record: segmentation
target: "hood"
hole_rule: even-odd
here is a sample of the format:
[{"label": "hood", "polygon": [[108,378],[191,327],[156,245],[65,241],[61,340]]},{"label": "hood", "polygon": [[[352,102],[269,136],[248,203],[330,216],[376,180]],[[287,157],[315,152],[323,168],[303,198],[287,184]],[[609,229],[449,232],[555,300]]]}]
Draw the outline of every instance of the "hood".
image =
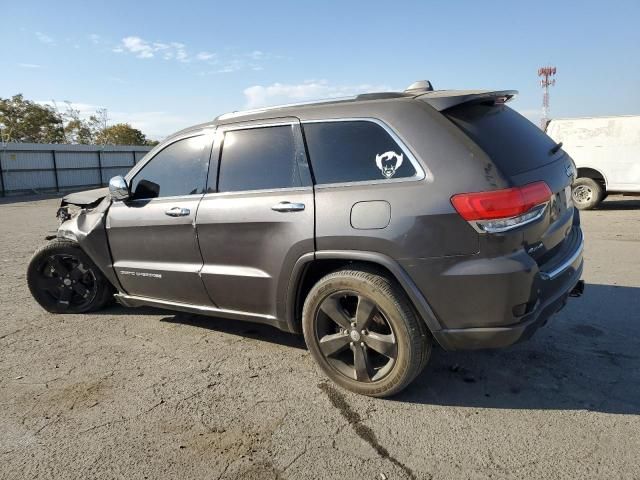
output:
[{"label": "hood", "polygon": [[62,198],[61,207],[68,205],[74,205],[85,208],[95,206],[108,195],[109,191],[108,187],[104,187],[102,188],[94,189],[85,191],[72,193]]}]

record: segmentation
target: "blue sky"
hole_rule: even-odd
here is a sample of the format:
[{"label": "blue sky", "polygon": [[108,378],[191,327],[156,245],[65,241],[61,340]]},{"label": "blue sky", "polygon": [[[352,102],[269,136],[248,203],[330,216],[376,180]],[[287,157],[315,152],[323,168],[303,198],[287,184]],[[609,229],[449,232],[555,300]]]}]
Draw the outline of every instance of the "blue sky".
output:
[{"label": "blue sky", "polygon": [[558,67],[557,84],[551,91],[552,116],[558,117],[640,113],[640,1],[428,2],[327,1],[323,2],[167,1],[22,1],[3,4],[0,37],[4,49],[0,58],[0,98],[20,93],[35,101],[71,101],[85,113],[106,106],[112,122],[127,121],[157,139],[185,126],[214,118],[217,114],[247,107],[306,100],[384,89],[402,89],[415,80],[429,78],[436,88],[518,89],[520,94],[513,106],[534,121],[539,117],[541,95],[536,69],[550,62]]}]

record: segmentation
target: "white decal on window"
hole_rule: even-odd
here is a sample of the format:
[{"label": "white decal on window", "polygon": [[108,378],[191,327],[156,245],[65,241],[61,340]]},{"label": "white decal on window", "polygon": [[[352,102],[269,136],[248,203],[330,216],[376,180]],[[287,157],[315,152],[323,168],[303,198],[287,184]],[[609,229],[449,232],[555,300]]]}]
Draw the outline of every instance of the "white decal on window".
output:
[{"label": "white decal on window", "polygon": [[393,177],[397,170],[402,165],[403,159],[403,154],[398,154],[392,151],[389,151],[384,153],[376,155],[376,166],[380,169],[382,173],[385,178],[389,178]]}]

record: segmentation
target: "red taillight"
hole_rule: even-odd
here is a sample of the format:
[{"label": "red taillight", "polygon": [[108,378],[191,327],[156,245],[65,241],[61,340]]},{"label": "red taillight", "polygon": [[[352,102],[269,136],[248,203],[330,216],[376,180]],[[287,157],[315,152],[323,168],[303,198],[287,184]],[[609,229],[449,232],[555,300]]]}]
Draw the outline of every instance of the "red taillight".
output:
[{"label": "red taillight", "polygon": [[546,183],[541,181],[520,187],[492,191],[456,194],[451,198],[451,202],[460,215],[467,221],[478,220],[488,220],[512,217],[524,214],[537,205],[549,201],[552,193]]}]

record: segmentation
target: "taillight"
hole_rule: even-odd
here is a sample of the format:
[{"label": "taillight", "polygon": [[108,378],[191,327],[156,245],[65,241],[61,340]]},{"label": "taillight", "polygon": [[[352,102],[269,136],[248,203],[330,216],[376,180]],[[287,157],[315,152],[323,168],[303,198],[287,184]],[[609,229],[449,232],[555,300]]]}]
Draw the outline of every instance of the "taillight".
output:
[{"label": "taillight", "polygon": [[542,216],[547,203],[553,194],[546,183],[541,181],[520,187],[482,192],[455,194],[451,199],[453,206],[464,219],[475,225],[479,230],[486,232],[499,232],[508,230],[533,221]]}]

